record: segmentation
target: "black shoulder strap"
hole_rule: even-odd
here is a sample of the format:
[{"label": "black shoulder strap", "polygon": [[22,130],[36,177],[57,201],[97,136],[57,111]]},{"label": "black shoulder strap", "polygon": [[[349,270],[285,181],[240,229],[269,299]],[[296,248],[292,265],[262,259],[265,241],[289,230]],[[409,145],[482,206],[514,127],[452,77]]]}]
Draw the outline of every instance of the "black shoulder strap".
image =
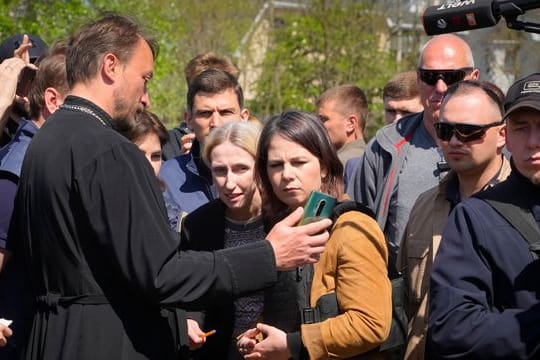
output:
[{"label": "black shoulder strap", "polygon": [[331,220],[334,222],[343,214],[350,211],[358,211],[363,213],[369,216],[375,220],[375,215],[371,209],[364,205],[360,203],[353,201],[344,201],[346,202],[341,202],[334,206]]},{"label": "black shoulder strap", "polygon": [[540,231],[535,219],[529,210],[510,203],[498,201],[493,199],[483,198],[483,200],[489,204],[493,208],[517,230],[528,243],[530,251],[538,258],[540,254]]},{"label": "black shoulder strap", "polygon": [[[336,315],[340,313],[335,292],[324,295],[318,299],[314,308],[310,307],[310,303],[311,285],[313,277],[313,264],[307,264],[302,267],[297,269],[297,293],[302,323],[310,323],[319,322]],[[374,218],[373,212],[365,206],[359,203],[352,201],[345,201],[335,205],[332,214],[332,221],[335,222],[339,216],[349,211],[359,211],[368,215]]]}]

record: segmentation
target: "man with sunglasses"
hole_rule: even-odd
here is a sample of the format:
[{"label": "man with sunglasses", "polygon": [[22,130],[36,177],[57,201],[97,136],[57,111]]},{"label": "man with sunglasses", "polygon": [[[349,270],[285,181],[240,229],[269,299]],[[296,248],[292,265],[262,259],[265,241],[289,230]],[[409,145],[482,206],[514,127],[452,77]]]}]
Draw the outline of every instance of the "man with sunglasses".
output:
[{"label": "man with sunglasses", "polygon": [[398,277],[395,264],[400,241],[408,219],[410,211],[419,194],[438,184],[447,169],[436,144],[433,124],[438,120],[441,101],[447,89],[451,84],[464,79],[477,79],[479,72],[475,67],[470,47],[465,41],[455,35],[449,34],[435,37],[429,40],[421,50],[418,67],[418,85],[421,101],[424,108],[423,112],[405,117],[398,122],[387,126],[379,130],[367,146],[365,152],[347,185],[347,192],[351,198],[368,206],[375,212],[377,220],[384,232],[389,248],[389,273],[391,278]]},{"label": "man with sunglasses", "polygon": [[421,194],[412,209],[400,248],[398,260],[398,267],[401,271],[405,280],[407,297],[407,312],[409,320],[409,332],[405,359],[424,359],[425,339],[427,324],[427,297],[431,265],[439,246],[442,232],[450,211],[462,200],[487,187],[504,180],[510,174],[510,165],[503,155],[502,150],[505,144],[503,120],[504,95],[501,90],[491,83],[472,80],[457,82],[448,88],[441,107],[439,121],[435,125],[437,141],[451,170],[444,178],[439,185]]},{"label": "man with sunglasses", "polygon": [[540,357],[540,333],[538,325],[540,321],[540,283],[538,279],[540,268],[538,240],[540,235],[540,73],[535,73],[519,80],[510,87],[505,101],[506,144],[512,156],[512,173],[505,181],[458,204],[449,216],[437,257],[432,268],[429,294],[428,345],[430,359],[536,359]]}]

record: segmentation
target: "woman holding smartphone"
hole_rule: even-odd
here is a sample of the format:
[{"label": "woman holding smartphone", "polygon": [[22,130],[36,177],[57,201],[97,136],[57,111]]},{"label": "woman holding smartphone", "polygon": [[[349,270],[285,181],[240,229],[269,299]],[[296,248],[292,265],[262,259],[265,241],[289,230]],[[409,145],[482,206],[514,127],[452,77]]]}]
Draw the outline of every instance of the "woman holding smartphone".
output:
[{"label": "woman holding smartphone", "polygon": [[[355,210],[355,206],[351,202],[335,206],[334,213],[341,211],[342,215],[336,215],[329,240],[319,262],[300,270],[300,277],[305,284],[299,286],[299,291],[306,290],[306,305],[302,312],[304,316],[300,331],[287,333],[276,327],[260,324],[255,328],[247,331],[237,344],[245,359],[278,359],[377,358],[379,354],[375,348],[384,342],[389,333],[392,313],[391,304],[391,286],[387,274],[387,249],[383,234],[375,220],[361,211]],[[312,191],[324,192],[340,200],[345,200],[342,176],[343,168],[320,120],[314,115],[298,111],[288,111],[269,120],[262,131],[257,152],[257,169],[264,203],[263,214],[271,218],[275,213],[284,215],[305,204]],[[255,339],[262,332],[264,340]]]},{"label": "woman holding smartphone", "polygon": [[[213,130],[205,142],[203,157],[211,171],[214,184],[218,192],[219,198],[198,208],[183,219],[181,230],[181,250],[209,251],[240,246],[250,242],[264,240],[266,235],[265,226],[261,214],[261,197],[254,179],[256,150],[260,127],[254,124],[242,121],[232,121]],[[262,291],[236,299],[225,298],[206,307],[204,313],[189,313],[188,333],[193,347],[202,347],[193,354],[196,359],[242,359],[236,348],[236,337],[262,320],[293,330],[299,326],[297,315],[296,290],[293,271],[280,273],[277,284],[266,291]],[[207,338],[203,333],[218,330]],[[263,261],[274,261],[271,259],[259,259]],[[253,277],[259,276],[254,272]]]}]

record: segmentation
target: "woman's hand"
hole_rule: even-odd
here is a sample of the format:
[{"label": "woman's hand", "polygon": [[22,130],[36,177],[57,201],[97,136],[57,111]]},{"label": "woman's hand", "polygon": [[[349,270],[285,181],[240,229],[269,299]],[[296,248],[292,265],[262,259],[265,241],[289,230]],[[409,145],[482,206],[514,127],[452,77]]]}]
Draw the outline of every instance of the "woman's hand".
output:
[{"label": "woman's hand", "polygon": [[[290,358],[291,354],[288,348],[287,343],[286,333],[278,328],[259,323],[256,329],[248,330],[249,331],[254,331],[248,334],[249,341],[241,354],[244,355],[244,359],[258,359],[281,360],[286,360]],[[260,333],[263,335],[263,340],[256,343],[255,336]],[[240,338],[239,343],[243,340]]]},{"label": "woman's hand", "polygon": [[187,319],[188,336],[190,340],[190,347],[189,345],[190,350],[195,350],[200,348],[205,343],[206,339],[205,335],[204,337],[204,332],[200,329],[199,325],[196,320],[191,319]]},{"label": "woman's hand", "polygon": [[253,328],[246,331],[242,334],[237,337],[237,348],[241,355],[250,354],[253,350],[254,346],[257,344],[257,340],[261,333],[257,328]]}]

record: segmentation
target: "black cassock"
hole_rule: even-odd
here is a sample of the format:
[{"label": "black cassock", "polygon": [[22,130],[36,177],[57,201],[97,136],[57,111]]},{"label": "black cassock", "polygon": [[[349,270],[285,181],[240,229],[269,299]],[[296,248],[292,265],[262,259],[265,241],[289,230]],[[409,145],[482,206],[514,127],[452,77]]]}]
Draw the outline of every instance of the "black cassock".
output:
[{"label": "black cassock", "polygon": [[243,247],[209,253],[193,252],[177,252],[178,241],[170,231],[161,192],[152,169],[138,148],[113,130],[110,118],[100,108],[81,98],[71,96],[66,99],[66,107],[58,110],[45,124],[32,141],[24,162],[10,235],[11,250],[24,255],[37,303],[25,359],[169,359],[175,357],[176,344],[166,317],[162,315],[161,306],[179,306],[197,310],[207,304],[271,285],[277,279],[273,251],[267,241],[260,241]]}]

